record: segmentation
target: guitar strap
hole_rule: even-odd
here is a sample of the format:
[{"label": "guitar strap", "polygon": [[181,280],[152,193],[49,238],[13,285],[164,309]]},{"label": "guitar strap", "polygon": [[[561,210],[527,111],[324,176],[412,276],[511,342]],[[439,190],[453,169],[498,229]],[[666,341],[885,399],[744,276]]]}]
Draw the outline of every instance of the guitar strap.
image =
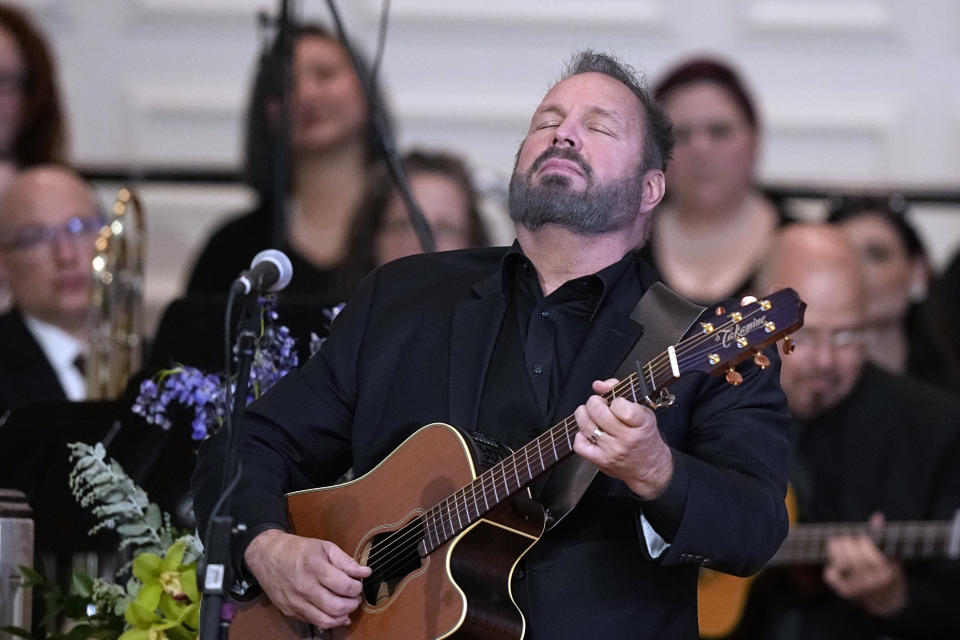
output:
[{"label": "guitar strap", "polygon": [[[629,317],[642,326],[642,333],[623,360],[612,377],[623,379],[636,371],[638,367],[664,351],[668,346],[677,343],[706,308],[694,305],[660,282],[656,282],[643,294]],[[598,471],[597,466],[580,456],[574,455],[557,465],[540,492],[538,499],[547,511],[547,529],[552,528],[576,506]]]}]

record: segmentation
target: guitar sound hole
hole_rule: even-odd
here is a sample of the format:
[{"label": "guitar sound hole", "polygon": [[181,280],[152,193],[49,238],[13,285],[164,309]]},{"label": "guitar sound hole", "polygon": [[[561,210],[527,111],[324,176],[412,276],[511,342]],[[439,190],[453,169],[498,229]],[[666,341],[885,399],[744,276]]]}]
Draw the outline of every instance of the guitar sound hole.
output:
[{"label": "guitar sound hole", "polygon": [[404,578],[421,567],[422,562],[418,550],[418,545],[422,539],[422,527],[419,518],[399,530],[378,534],[371,539],[367,563],[372,568],[372,574],[363,581],[363,592],[366,602],[371,605],[378,605],[391,597]]}]

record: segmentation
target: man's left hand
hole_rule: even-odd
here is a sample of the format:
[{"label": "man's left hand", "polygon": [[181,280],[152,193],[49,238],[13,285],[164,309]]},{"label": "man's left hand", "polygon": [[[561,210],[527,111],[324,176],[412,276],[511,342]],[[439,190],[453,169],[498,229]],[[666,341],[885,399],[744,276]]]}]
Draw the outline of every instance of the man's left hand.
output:
[{"label": "man's left hand", "polygon": [[[823,572],[824,581],[841,597],[856,603],[869,613],[877,617],[889,617],[901,610],[907,604],[907,585],[902,565],[885,557],[868,535],[836,537],[828,541],[827,549],[829,560]],[[871,526],[882,526],[883,514],[875,514],[871,519]]]},{"label": "man's left hand", "polygon": [[622,397],[615,398],[609,405],[601,396],[609,391],[619,382],[615,379],[593,382],[594,395],[576,409],[575,414],[579,429],[574,442],[574,451],[579,455],[593,462],[606,474],[624,481],[634,493],[646,500],[658,497],[666,488],[673,474],[673,461],[671,449],[663,440],[658,429],[655,415],[649,408]]}]

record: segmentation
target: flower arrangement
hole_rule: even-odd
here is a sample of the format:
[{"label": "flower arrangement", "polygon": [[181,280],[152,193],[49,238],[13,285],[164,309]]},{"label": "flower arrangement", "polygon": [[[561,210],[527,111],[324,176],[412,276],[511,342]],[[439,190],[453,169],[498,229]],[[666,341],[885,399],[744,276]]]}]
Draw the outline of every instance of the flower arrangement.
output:
[{"label": "flower arrangement", "polygon": [[[51,631],[43,636],[51,640],[78,640],[89,638],[104,640],[191,640],[197,637],[200,599],[196,583],[196,561],[203,551],[198,537],[173,527],[169,515],[161,511],[131,479],[117,462],[106,458],[106,451],[102,444],[71,443],[69,447],[73,469],[69,477],[70,488],[79,503],[88,508],[98,520],[89,534],[105,528],[115,529],[121,536],[120,548],[131,548],[135,555],[132,564],[133,575],[124,586],[75,572],[71,593],[65,594],[61,588],[37,572],[24,567],[25,585],[39,591],[46,604],[46,616],[40,626],[46,628],[62,615],[75,621],[68,632]],[[8,632],[21,637],[32,637],[26,630],[7,628]]]},{"label": "flower arrangement", "polygon": [[[120,549],[130,548],[134,559],[121,570],[132,569],[132,576],[123,585],[75,573],[70,594],[31,568],[23,567],[24,585],[40,592],[46,604],[46,616],[40,626],[46,628],[62,615],[73,621],[69,632],[41,632],[41,637],[51,640],[193,640],[198,636],[200,595],[197,585],[197,561],[203,552],[199,537],[172,526],[170,516],[159,509],[114,460],[107,460],[104,445],[69,444],[73,469],[69,478],[70,488],[81,506],[88,508],[99,521],[88,533],[93,534],[104,528],[116,530],[121,538]],[[164,429],[170,429],[174,422],[170,414],[176,408],[193,410],[191,423],[193,440],[203,440],[218,429],[226,416],[226,387],[235,392],[235,381],[218,374],[207,374],[193,367],[177,366],[144,381],[131,410]],[[250,387],[245,400],[250,403],[298,365],[298,356],[289,329],[279,324],[275,301],[261,300],[260,333],[251,369]],[[324,339],[310,333],[310,355],[318,351]],[[323,311],[330,323],[343,308],[343,304]],[[20,637],[33,638],[25,629],[5,628],[7,632]]]}]

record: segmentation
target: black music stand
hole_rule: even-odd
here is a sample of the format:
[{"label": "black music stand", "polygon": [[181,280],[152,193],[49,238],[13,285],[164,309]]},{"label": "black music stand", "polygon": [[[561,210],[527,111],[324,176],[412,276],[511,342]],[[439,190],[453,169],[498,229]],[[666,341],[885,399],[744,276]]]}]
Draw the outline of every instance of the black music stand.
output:
[{"label": "black music stand", "polygon": [[117,459],[132,478],[165,510],[175,511],[177,503],[188,493],[189,480],[195,461],[188,429],[182,427],[165,431],[133,414],[127,401],[95,402],[63,402],[32,403],[12,411],[0,430],[0,486],[19,489],[24,492],[34,511],[37,552],[61,554],[83,551],[110,551],[116,549],[117,538],[114,532],[103,531],[92,537],[86,534],[96,521],[90,513],[78,505],[68,486],[68,476],[71,468],[67,443],[78,441],[89,443],[105,442],[109,456]]}]

